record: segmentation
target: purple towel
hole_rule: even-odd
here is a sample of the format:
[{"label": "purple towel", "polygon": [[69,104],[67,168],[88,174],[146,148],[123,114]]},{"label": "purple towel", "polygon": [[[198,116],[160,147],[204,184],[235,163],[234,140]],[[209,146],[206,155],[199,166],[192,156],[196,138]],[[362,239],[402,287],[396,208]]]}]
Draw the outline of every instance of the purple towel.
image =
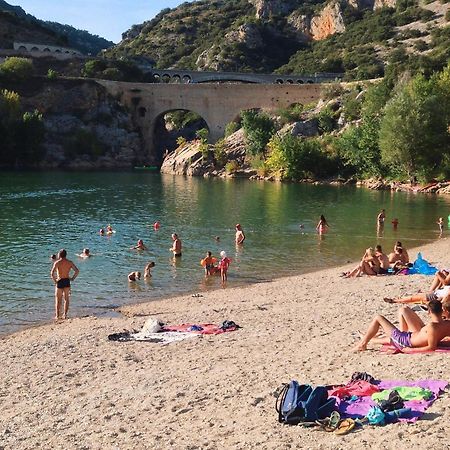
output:
[{"label": "purple towel", "polygon": [[[377,386],[382,390],[400,386],[413,387],[421,387],[429,390],[434,393],[428,400],[414,401],[404,401],[405,408],[411,408],[411,412],[409,413],[409,417],[399,419],[399,421],[406,422],[415,422],[423,415],[425,411],[438,397],[441,391],[443,391],[448,384],[448,381],[438,380],[420,380],[416,381],[394,380],[385,380],[377,383]],[[355,401],[346,401],[338,399],[336,403],[339,411],[343,417],[360,418],[365,417],[372,406],[378,405],[369,395],[365,397],[360,397]]]}]

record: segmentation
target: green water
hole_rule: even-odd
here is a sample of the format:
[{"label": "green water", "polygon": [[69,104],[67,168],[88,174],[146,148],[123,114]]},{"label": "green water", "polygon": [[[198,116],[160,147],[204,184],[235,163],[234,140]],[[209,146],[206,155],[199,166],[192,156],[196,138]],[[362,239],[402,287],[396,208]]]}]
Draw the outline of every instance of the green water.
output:
[{"label": "green water", "polygon": [[[224,249],[232,259],[227,286],[269,280],[273,278],[341,264],[361,256],[365,248],[380,243],[389,251],[398,238],[407,248],[438,238],[437,217],[450,214],[450,201],[449,197],[372,191],[358,188],[269,183],[243,180],[210,180],[145,173],[0,173],[0,333],[12,330],[51,318],[53,314],[53,286],[49,276],[51,266],[50,255],[65,247],[69,256],[80,268],[80,275],[73,285],[71,313],[78,315],[110,311],[114,306],[185,292],[194,292],[221,287],[218,276],[205,280],[199,261],[209,249],[217,256]],[[127,283],[127,274],[134,270],[143,271],[144,265],[151,260],[157,262],[151,282]],[[169,251],[172,232],[178,232],[183,242],[183,257],[174,264]],[[242,249],[234,246],[234,224],[242,223],[247,238]],[[320,213],[325,215],[331,227],[328,233],[321,238],[314,232]],[[386,208],[387,219],[384,231],[378,237],[375,222],[379,208]],[[117,232],[111,237],[100,237],[98,230],[110,222]],[[149,252],[139,253],[129,249],[141,237],[149,248]],[[86,261],[74,256],[87,246],[94,256]],[[394,231],[390,223],[393,217],[399,218],[398,230]],[[155,232],[150,225],[158,219],[161,223],[161,229]]]}]

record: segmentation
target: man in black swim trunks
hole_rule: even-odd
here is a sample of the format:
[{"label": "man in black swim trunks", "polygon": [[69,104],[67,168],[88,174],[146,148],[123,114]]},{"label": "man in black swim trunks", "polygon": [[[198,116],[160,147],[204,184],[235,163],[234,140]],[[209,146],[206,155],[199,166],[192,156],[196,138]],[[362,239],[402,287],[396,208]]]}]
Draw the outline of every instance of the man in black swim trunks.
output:
[{"label": "man in black swim trunks", "polygon": [[[61,318],[66,319],[69,307],[70,291],[70,281],[75,280],[79,273],[79,270],[72,261],[66,259],[67,253],[63,248],[58,254],[59,259],[54,263],[51,272],[51,277],[55,284],[55,321]],[[64,312],[62,318],[60,315],[61,303],[64,296]],[[70,278],[70,271],[73,270],[74,274]]]},{"label": "man in black swim trunks", "polygon": [[172,236],[173,243],[171,249],[170,247],[170,251],[172,251],[174,257],[181,257],[182,255],[182,245],[181,241],[176,233],[173,233]]}]

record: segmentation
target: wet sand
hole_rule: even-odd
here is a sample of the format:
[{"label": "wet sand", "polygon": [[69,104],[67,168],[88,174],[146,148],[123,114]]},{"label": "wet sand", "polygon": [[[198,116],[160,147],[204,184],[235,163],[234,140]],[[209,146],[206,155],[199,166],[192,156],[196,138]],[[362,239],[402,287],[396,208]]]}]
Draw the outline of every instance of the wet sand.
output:
[{"label": "wet sand", "polygon": [[[348,264],[342,267],[280,279],[267,283],[202,293],[203,297],[184,296],[120,308],[123,316],[114,318],[75,318],[59,324],[46,325],[17,332],[0,340],[0,353],[3,368],[0,372],[0,448],[105,449],[276,449],[301,448],[309,449],[366,448],[448,449],[447,426],[450,419],[450,400],[447,394],[435,402],[424,418],[415,424],[396,424],[383,427],[366,427],[342,437],[321,431],[279,425],[274,408],[276,391],[282,383],[292,379],[311,384],[346,383],[354,371],[367,371],[376,378],[412,380],[422,378],[450,379],[450,355],[439,353],[411,355],[385,355],[371,345],[368,352],[354,353],[349,351],[356,343],[355,333],[364,329],[374,314],[379,312],[395,320],[397,307],[383,302],[383,296],[397,296],[428,289],[432,277],[416,276],[365,277],[348,280],[338,276],[353,266]],[[168,324],[234,321],[243,327],[238,331],[215,336],[206,336],[164,346],[145,342],[118,343],[106,340],[109,333],[141,327],[149,315],[158,317]],[[450,240],[442,239],[420,248],[424,258],[443,267],[450,266]],[[415,258],[417,251],[409,251],[411,258]]]}]

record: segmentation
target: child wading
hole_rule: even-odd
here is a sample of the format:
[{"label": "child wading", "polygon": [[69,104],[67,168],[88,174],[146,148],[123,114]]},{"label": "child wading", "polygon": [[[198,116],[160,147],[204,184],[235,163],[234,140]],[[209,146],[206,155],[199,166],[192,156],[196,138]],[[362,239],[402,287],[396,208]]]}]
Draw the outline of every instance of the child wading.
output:
[{"label": "child wading", "polygon": [[222,258],[218,265],[219,269],[220,269],[222,282],[228,281],[227,280],[227,273],[229,266],[232,260],[228,258],[225,251],[221,251],[220,254],[221,258]]}]

